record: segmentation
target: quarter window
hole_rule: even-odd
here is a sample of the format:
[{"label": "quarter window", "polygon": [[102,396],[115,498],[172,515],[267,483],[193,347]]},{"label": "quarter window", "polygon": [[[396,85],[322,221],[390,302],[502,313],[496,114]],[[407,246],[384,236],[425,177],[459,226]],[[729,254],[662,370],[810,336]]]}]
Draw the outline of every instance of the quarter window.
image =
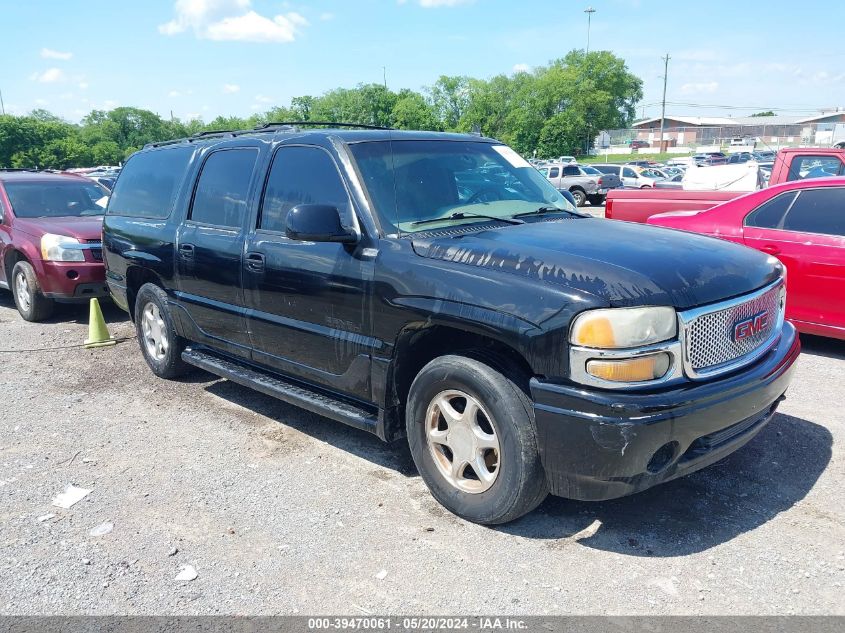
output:
[{"label": "quarter window", "polygon": [[128,160],[116,182],[109,201],[107,214],[111,215],[160,219],[167,218],[170,214],[181,183],[187,170],[189,162],[194,152],[194,147],[180,146],[146,151],[134,155]]},{"label": "quarter window", "polygon": [[777,196],[767,201],[755,209],[747,216],[746,225],[754,227],[775,229],[780,228],[784,217],[796,196],[796,192],[792,191]]},{"label": "quarter window", "polygon": [[238,228],[243,225],[243,218],[246,213],[249,186],[258,154],[257,150],[250,148],[241,148],[216,151],[210,155],[203,166],[197,185],[192,206],[190,218],[199,223],[225,227]]},{"label": "quarter window", "polygon": [[303,146],[282,146],[276,152],[268,178],[264,194],[259,224],[260,229],[284,232],[288,212],[295,206],[302,204],[323,204],[338,207],[342,217],[349,215],[350,205],[348,194],[334,161],[327,152],[319,148]]},{"label": "quarter window", "polygon": [[550,178],[555,178],[559,177],[559,168],[555,167],[553,168],[551,168],[551,169],[548,176]]}]

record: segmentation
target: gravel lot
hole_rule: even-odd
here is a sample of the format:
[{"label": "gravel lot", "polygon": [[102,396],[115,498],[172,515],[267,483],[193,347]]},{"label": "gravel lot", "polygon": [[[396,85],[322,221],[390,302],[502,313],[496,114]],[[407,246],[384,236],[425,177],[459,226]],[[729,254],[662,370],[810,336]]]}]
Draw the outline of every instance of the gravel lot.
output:
[{"label": "gravel lot", "polygon": [[[431,613],[732,614],[845,613],[845,454],[835,447],[845,441],[845,343],[807,337],[794,384],[774,421],[746,448],[704,471],[624,500],[589,504],[550,498],[530,516],[497,530],[479,527],[453,517],[432,500],[415,471],[407,450],[200,372],[181,382],[160,381],[148,371],[134,341],[99,350],[57,349],[48,352],[0,353],[0,378],[4,399],[0,428],[0,614],[208,614]],[[87,308],[65,306],[48,324],[23,323],[6,292],[0,292],[0,349],[52,348],[81,343],[86,336]],[[52,506],[50,501],[70,483],[93,491],[66,511]],[[131,337],[133,329],[116,307],[105,307],[112,334]],[[175,580],[186,564],[199,573],[194,581]],[[90,531],[106,522],[114,524],[111,533],[94,537]]]}]

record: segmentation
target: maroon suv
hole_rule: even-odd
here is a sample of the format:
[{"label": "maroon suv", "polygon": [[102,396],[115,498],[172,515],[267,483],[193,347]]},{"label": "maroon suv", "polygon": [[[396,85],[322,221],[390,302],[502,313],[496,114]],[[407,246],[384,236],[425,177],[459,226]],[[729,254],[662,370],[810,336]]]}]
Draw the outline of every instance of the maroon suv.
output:
[{"label": "maroon suv", "polygon": [[96,183],[83,177],[22,170],[0,170],[0,287],[11,290],[19,313],[28,321],[38,321],[50,317],[56,301],[65,302],[83,301],[93,297],[107,296],[101,246],[102,220],[108,191]]}]

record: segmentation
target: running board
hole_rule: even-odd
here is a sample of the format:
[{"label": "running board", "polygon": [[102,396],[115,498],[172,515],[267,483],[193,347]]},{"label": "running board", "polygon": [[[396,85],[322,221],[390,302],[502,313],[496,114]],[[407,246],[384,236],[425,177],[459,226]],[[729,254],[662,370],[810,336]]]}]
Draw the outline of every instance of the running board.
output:
[{"label": "running board", "polygon": [[236,383],[253,389],[303,409],[372,433],[377,433],[378,418],[376,414],[348,402],[336,399],[319,392],[286,380],[280,376],[249,366],[236,363],[205,350],[187,348],[182,354],[182,361]]}]

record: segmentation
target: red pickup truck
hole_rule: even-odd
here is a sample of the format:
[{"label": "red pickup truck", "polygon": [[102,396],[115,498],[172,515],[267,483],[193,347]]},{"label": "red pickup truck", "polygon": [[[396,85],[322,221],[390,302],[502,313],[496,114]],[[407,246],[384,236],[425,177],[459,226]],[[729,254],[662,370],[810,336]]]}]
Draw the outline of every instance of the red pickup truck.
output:
[{"label": "red pickup truck", "polygon": [[87,301],[90,297],[108,296],[101,247],[102,221],[108,191],[93,181],[83,177],[22,170],[0,170],[0,284],[0,288],[11,290],[20,315],[28,321],[39,321],[50,317],[55,302]]},{"label": "red pickup truck", "polygon": [[[676,189],[653,189],[618,189],[609,191],[606,202],[605,218],[636,222],[644,222],[651,216],[656,214],[677,211],[692,211],[708,209],[745,193],[734,191],[687,191]],[[779,151],[774,162],[768,184],[771,185],[809,178],[845,175],[845,149],[833,148],[787,148]]]}]

